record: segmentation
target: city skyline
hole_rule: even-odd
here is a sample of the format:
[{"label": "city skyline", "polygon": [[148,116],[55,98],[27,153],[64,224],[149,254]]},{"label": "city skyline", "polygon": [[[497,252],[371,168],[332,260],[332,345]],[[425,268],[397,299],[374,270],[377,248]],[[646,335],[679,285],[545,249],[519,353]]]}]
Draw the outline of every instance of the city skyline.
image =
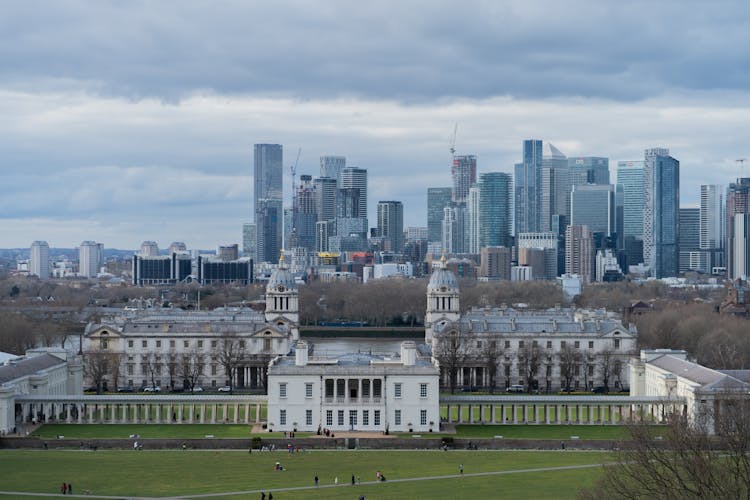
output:
[{"label": "city skyline", "polygon": [[[644,148],[665,147],[680,161],[680,201],[685,208],[700,205],[700,184],[727,184],[747,174],[735,160],[747,157],[748,75],[743,71],[748,35],[735,11],[697,4],[686,10],[677,3],[648,4],[649,22],[643,22],[644,4],[602,6],[595,2],[508,4],[467,3],[451,9],[432,3],[426,8],[387,4],[354,7],[344,3],[259,6],[222,2],[210,12],[188,1],[177,11],[168,5],[100,3],[96,9],[83,2],[48,6],[48,15],[41,17],[32,5],[8,5],[4,11],[10,28],[0,35],[8,48],[0,75],[0,102],[5,118],[0,126],[3,180],[0,189],[0,248],[27,247],[35,240],[47,240],[51,247],[75,247],[83,240],[101,241],[109,248],[137,248],[143,240],[185,241],[194,249],[242,241],[241,224],[252,222],[253,144],[272,143],[284,145],[284,203],[291,206],[291,166],[298,148],[303,148],[296,175],[318,175],[321,156],[345,156],[347,166],[368,170],[368,213],[374,214],[378,200],[400,200],[404,207],[404,226],[427,226],[427,187],[451,186],[451,135],[457,122],[456,154],[477,156],[477,176],[490,172],[512,173],[526,138],[555,144],[567,157],[608,156],[612,180],[618,161],[641,160]],[[258,30],[247,32],[247,19],[265,18]],[[657,29],[659,18],[670,18],[670,30]]]}]

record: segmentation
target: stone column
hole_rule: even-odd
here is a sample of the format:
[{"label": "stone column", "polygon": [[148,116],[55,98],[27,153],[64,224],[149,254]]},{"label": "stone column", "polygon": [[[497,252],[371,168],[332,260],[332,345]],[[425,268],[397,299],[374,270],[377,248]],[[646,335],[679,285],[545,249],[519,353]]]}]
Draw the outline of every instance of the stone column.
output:
[{"label": "stone column", "polygon": [[260,423],[261,419],[261,405],[262,404],[258,403],[256,405],[256,410],[255,423]]},{"label": "stone column", "polygon": [[205,423],[206,406],[205,404],[201,404],[200,407],[200,422],[201,424]]},{"label": "stone column", "polygon": [[518,422],[517,416],[518,412],[518,409],[516,404],[515,403],[511,405],[512,416],[512,420],[513,424],[517,424]]}]

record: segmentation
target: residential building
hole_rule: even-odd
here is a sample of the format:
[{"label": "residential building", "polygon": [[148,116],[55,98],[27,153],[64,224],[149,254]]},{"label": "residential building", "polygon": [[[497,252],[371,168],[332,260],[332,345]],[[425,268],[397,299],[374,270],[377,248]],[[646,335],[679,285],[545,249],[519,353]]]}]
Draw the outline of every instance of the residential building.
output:
[{"label": "residential building", "polygon": [[566,229],[565,274],[575,274],[580,276],[584,283],[588,284],[592,281],[594,270],[594,241],[593,236],[587,226],[571,226]]},{"label": "residential building", "polygon": [[342,156],[331,156],[328,155],[320,157],[320,177],[326,177],[334,179],[339,183],[341,182],[341,176],[342,172],[346,167],[346,157]]},{"label": "residential building", "polygon": [[[512,215],[511,206],[512,180],[510,174],[498,172],[481,173],[479,184],[479,247],[490,246],[499,246],[512,247],[512,242],[511,232],[512,228]],[[477,248],[475,252],[470,249],[470,253],[479,253]]]},{"label": "residential building", "polygon": [[679,269],[679,161],[669,155],[669,150],[664,148],[645,149],[645,173],[646,201],[644,211],[644,262],[650,267],[652,276],[659,278],[677,276]]},{"label": "residential building", "polygon": [[239,257],[239,244],[231,244],[229,245],[221,245],[217,246],[217,250],[216,254],[218,259],[226,261],[237,260]]},{"label": "residential building", "polygon": [[710,272],[710,268],[695,264],[700,264],[700,258],[696,263],[696,256],[700,251],[700,208],[680,208],[680,216],[679,234],[680,248],[679,255],[680,263],[679,272],[682,273],[692,270],[704,272]]},{"label": "residential building", "polygon": [[467,252],[473,254],[478,255],[483,244],[482,238],[481,215],[480,203],[481,193],[479,185],[475,185],[470,188],[466,204],[469,224],[467,237],[468,243]]},{"label": "residential building", "polygon": [[242,228],[243,256],[254,257],[256,256],[256,227],[254,223],[243,223]]},{"label": "residential building", "polygon": [[725,186],[715,185],[701,185],[700,226],[700,239],[699,246],[701,251],[707,254],[709,272],[713,267],[726,267],[725,256],[727,220],[726,213],[726,205],[724,201]]},{"label": "residential building", "polygon": [[462,203],[467,201],[469,190],[477,181],[476,172],[477,167],[476,156],[472,155],[464,155],[460,156],[454,156],[451,170],[451,174],[453,182],[452,191],[452,201],[458,203]]},{"label": "residential building", "polygon": [[510,280],[510,274],[512,254],[511,248],[499,246],[486,246],[481,248],[480,255],[480,263],[479,278],[489,280]]},{"label": "residential building", "polygon": [[363,218],[367,221],[368,215],[368,198],[367,175],[367,170],[365,169],[350,167],[346,167],[342,169],[340,187],[342,189],[347,189],[354,188],[359,190],[358,217]]},{"label": "residential building", "polygon": [[386,239],[387,250],[397,253],[401,252],[404,246],[403,223],[403,204],[399,201],[379,201],[377,206],[378,214],[377,236]]},{"label": "residential building", "polygon": [[444,213],[444,208],[450,204],[451,198],[452,188],[448,187],[435,187],[427,189],[427,215],[428,241],[432,243],[442,241],[442,237]]},{"label": "residential building", "polygon": [[46,280],[50,278],[50,265],[49,246],[46,241],[34,241],[31,245],[30,250],[29,273],[31,275],[37,276],[40,280]]},{"label": "residential building", "polygon": [[103,244],[92,241],[83,241],[79,247],[79,276],[89,278],[93,278],[97,276],[103,264]]}]

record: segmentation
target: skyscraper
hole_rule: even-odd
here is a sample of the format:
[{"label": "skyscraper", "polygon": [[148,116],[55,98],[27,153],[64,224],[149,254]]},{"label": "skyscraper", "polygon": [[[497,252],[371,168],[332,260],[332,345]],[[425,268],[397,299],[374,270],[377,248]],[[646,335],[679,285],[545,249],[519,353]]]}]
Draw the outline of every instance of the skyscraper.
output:
[{"label": "skyscraper", "polygon": [[469,193],[469,189],[476,183],[476,156],[472,155],[465,155],[461,156],[454,156],[451,172],[453,182],[452,201],[459,203],[466,201]]},{"label": "skyscraper", "polygon": [[699,253],[700,233],[700,208],[680,208],[679,223],[679,272],[682,273],[692,270],[706,271],[701,265],[695,254]]},{"label": "skyscraper", "polygon": [[481,213],[480,206],[481,190],[480,185],[476,184],[470,188],[466,204],[468,212],[469,223],[468,236],[468,252],[472,254],[479,254],[482,246],[481,223]]},{"label": "skyscraper", "polygon": [[42,280],[48,280],[50,275],[49,244],[45,241],[35,241],[31,244],[30,251],[30,260],[29,273],[38,277]]},{"label": "skyscraper", "polygon": [[367,170],[365,169],[350,167],[345,167],[341,173],[341,180],[339,188],[344,189],[354,188],[359,189],[358,217],[366,219],[368,218],[368,197]]},{"label": "skyscraper", "polygon": [[433,187],[427,189],[427,215],[428,241],[433,242],[440,242],[442,239],[442,226],[444,215],[444,208],[450,203],[452,194],[452,188],[448,187]]},{"label": "skyscraper", "polygon": [[592,233],[600,233],[606,238],[612,236],[615,231],[615,196],[614,185],[599,185],[587,184],[585,185],[574,185],[571,194],[571,215],[570,224],[579,226],[586,225]]},{"label": "skyscraper", "polygon": [[586,156],[588,157],[574,157],[568,158],[568,166],[570,173],[570,177],[571,185],[579,185],[590,184],[603,185],[610,184],[609,165],[609,159],[605,157]]},{"label": "skyscraper", "polygon": [[734,183],[730,183],[727,193],[727,207],[726,211],[727,221],[727,275],[729,279],[734,280],[747,277],[750,270],[750,178],[740,178]]},{"label": "skyscraper", "polygon": [[566,230],[565,270],[566,274],[576,274],[580,275],[584,283],[590,283],[594,272],[594,243],[592,234],[586,226],[577,226],[569,225]]},{"label": "skyscraper", "polygon": [[327,177],[335,179],[339,184],[341,181],[341,175],[346,166],[346,158],[343,156],[320,156],[320,177]]},{"label": "skyscraper", "polygon": [[550,231],[552,227],[551,223],[553,215],[561,215],[565,217],[565,221],[570,221],[570,194],[571,186],[567,159],[562,152],[547,141],[543,146],[542,167],[540,171],[539,188],[539,222],[541,231]]},{"label": "skyscraper", "polygon": [[337,183],[334,178],[324,177],[314,179],[315,205],[315,209],[318,221],[333,221],[336,217]]},{"label": "skyscraper", "polygon": [[316,208],[315,191],[311,175],[301,175],[299,184],[295,193],[293,222],[294,226],[294,247],[302,247],[312,251],[315,247],[315,240],[317,216]]},{"label": "skyscraper", "polygon": [[377,208],[377,236],[385,238],[392,252],[398,253],[402,251],[404,246],[403,223],[403,206],[401,201],[379,201]]},{"label": "skyscraper", "polygon": [[646,202],[644,212],[644,260],[650,267],[652,276],[659,278],[677,276],[679,269],[679,161],[669,155],[669,150],[664,148],[645,149],[645,172]]},{"label": "skyscraper", "polygon": [[699,244],[701,251],[708,254],[708,270],[715,266],[721,267],[725,266],[726,231],[727,227],[726,216],[726,206],[724,202],[724,187],[720,185],[701,185],[700,228],[700,240]]},{"label": "skyscraper", "polygon": [[499,172],[481,173],[479,185],[480,195],[479,207],[480,211],[479,223],[480,233],[480,246],[501,246],[512,247],[511,228],[512,224],[511,213],[512,180],[510,174]]},{"label": "skyscraper", "polygon": [[643,230],[645,195],[645,161],[636,160],[634,161],[619,161],[617,167],[617,184],[622,186],[623,200],[622,233],[623,248],[625,249],[627,265],[643,262]]},{"label": "skyscraper", "polygon": [[254,185],[255,207],[255,220],[257,241],[256,248],[256,262],[278,262],[282,246],[283,232],[283,155],[282,146],[278,144],[254,144]]},{"label": "skyscraper", "polygon": [[92,241],[83,241],[79,247],[79,275],[88,278],[96,277],[103,263],[103,244]]},{"label": "skyscraper", "polygon": [[515,181],[515,234],[526,232],[537,232],[539,227],[539,195],[538,190],[543,158],[542,149],[543,145],[541,140],[528,139],[523,141],[523,162],[515,165],[514,177]]},{"label": "skyscraper", "polygon": [[[256,234],[256,227],[254,223],[244,223],[242,227],[243,256],[248,257],[255,259],[257,254],[256,249],[256,243],[257,239]],[[170,248],[170,256],[172,252]]]}]

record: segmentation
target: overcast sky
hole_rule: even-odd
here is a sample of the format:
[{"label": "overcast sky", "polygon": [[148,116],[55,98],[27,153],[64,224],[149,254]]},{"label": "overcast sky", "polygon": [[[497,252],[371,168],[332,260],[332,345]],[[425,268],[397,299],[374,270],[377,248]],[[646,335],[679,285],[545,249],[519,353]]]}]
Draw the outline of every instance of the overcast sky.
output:
[{"label": "overcast sky", "polygon": [[54,247],[72,247],[84,240],[98,240],[109,248],[137,248],[143,240],[156,240],[163,249],[176,239],[195,249],[241,241],[241,223],[251,221],[253,143],[283,143],[287,200],[291,195],[289,167],[302,147],[298,174],[318,175],[321,154],[345,155],[348,165],[369,169],[370,226],[375,224],[375,203],[384,198],[404,201],[406,226],[426,225],[426,187],[450,185],[450,139],[457,122],[456,153],[477,155],[479,172],[509,171],[520,158],[523,138],[536,138],[551,142],[568,155],[608,156],[613,177],[617,160],[641,159],[645,147],[666,146],[681,163],[681,204],[697,205],[700,183],[729,183],[742,173],[737,158],[750,157],[750,8],[746,2],[541,2],[454,2],[248,1],[3,2],[0,29],[0,247],[24,247],[41,238]]}]

